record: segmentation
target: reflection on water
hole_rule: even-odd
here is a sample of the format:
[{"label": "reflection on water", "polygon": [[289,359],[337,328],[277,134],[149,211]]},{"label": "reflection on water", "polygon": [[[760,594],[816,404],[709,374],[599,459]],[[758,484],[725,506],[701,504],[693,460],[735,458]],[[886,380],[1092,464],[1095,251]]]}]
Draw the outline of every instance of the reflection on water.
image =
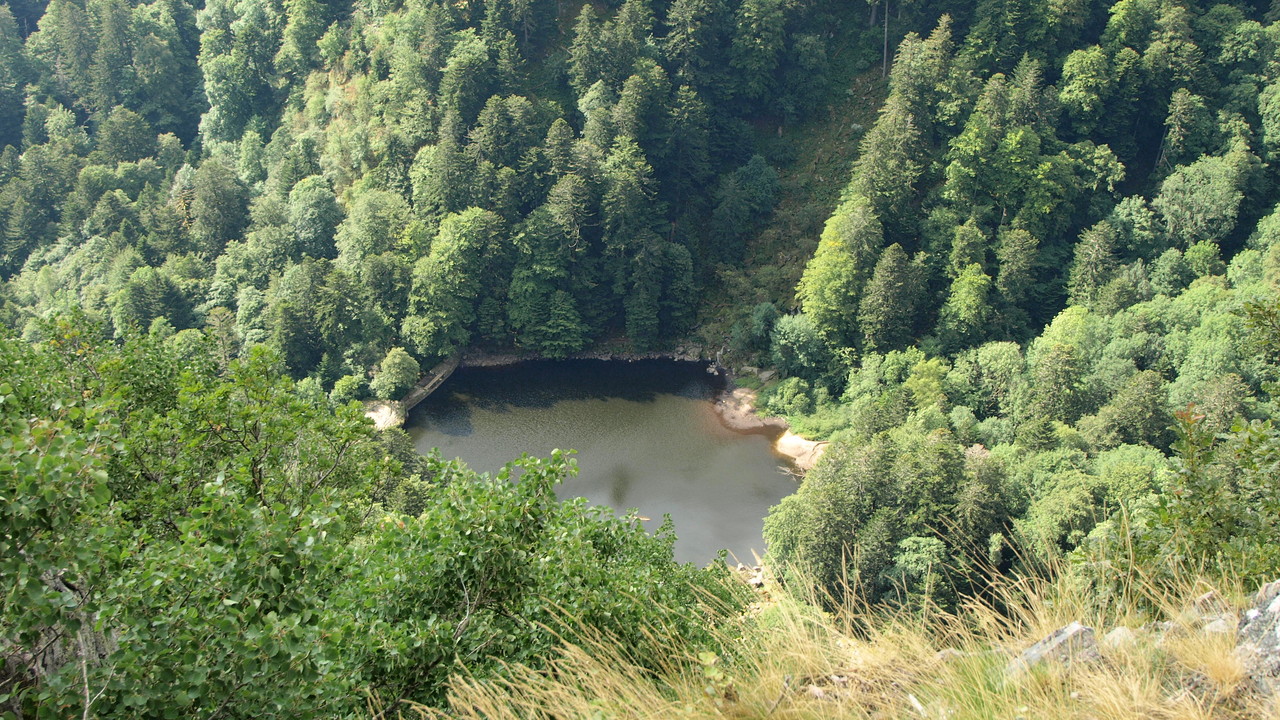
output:
[{"label": "reflection on water", "polygon": [[524,452],[545,456],[556,448],[577,450],[580,473],[557,489],[560,497],[580,497],[621,510],[636,508],[654,530],[666,512],[672,515],[678,537],[676,553],[678,560],[705,563],[722,547],[748,562],[752,551],[763,552],[762,521],[770,506],[795,489],[794,482],[784,473],[785,463],[773,455],[770,437],[731,432],[721,425],[712,405],[719,382],[699,364],[664,361],[569,361],[527,363],[513,367],[461,369],[410,415],[408,429],[420,451],[438,446],[446,457],[460,457],[478,471],[493,471]]}]

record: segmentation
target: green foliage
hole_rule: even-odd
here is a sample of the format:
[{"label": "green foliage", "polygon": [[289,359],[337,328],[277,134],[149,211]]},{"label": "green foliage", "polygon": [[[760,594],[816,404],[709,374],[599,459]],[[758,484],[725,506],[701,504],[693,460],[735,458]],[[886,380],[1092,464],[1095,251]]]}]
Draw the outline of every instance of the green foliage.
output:
[{"label": "green foliage", "polygon": [[871,350],[883,351],[902,348],[911,337],[914,326],[915,305],[920,277],[917,267],[912,264],[901,247],[895,242],[882,252],[873,272],[863,291],[857,318],[863,334],[863,346]]},{"label": "green foliage", "polygon": [[1226,569],[1254,578],[1267,577],[1280,563],[1275,553],[1277,500],[1274,483],[1269,481],[1274,463],[1276,436],[1270,422],[1245,425],[1219,442],[1203,427],[1203,417],[1191,411],[1178,412],[1175,468],[1165,487],[1130,517],[1121,517],[1095,531],[1085,557],[1100,557],[1104,559],[1126,557],[1122,578],[1139,572],[1151,582],[1164,584],[1179,567]]},{"label": "green foliage", "polygon": [[221,252],[226,243],[238,237],[245,228],[248,221],[246,189],[236,174],[219,160],[211,160],[202,164],[193,175],[189,211],[190,230],[195,249],[209,257],[214,257]]},{"label": "green foliage", "polygon": [[801,306],[825,338],[835,346],[853,347],[859,337],[857,313],[863,288],[873,271],[883,240],[883,230],[870,202],[864,197],[856,196],[840,206],[827,222],[817,249],[806,268],[796,292]]},{"label": "green foliage", "polygon": [[946,595],[939,577],[950,553],[963,552],[928,537],[943,530],[942,520],[956,503],[957,493],[964,482],[964,457],[945,430],[924,434],[905,430],[891,436],[879,435],[866,442],[834,442],[816,468],[807,474],[799,490],[774,508],[766,520],[765,533],[775,568],[809,574],[838,601],[844,592],[852,592],[872,601],[901,592],[903,598],[927,594],[939,601]]},{"label": "green foliage", "polygon": [[[470,477],[457,469],[364,445],[350,399],[399,394],[413,365],[477,345],[563,358],[603,339],[640,349],[672,346],[690,332],[707,349],[730,340],[735,362],[772,362],[785,378],[770,401],[800,428],[849,443],[878,443],[893,493],[860,510],[835,498],[837,539],[824,537],[825,508],[789,501],[782,546],[818,559],[828,583],[845,541],[866,544],[859,576],[869,595],[912,606],[966,591],[981,553],[1020,534],[1068,548],[1121,504],[1134,512],[1126,534],[1151,521],[1201,531],[1193,510],[1165,498],[1159,456],[1171,443],[1169,410],[1194,402],[1209,435],[1270,415],[1276,358],[1240,333],[1239,308],[1270,295],[1280,270],[1271,200],[1280,128],[1274,13],[1249,5],[986,1],[935,5],[630,0],[583,7],[571,31],[548,3],[229,1],[20,0],[0,9],[0,321],[32,340],[59,338],[47,319],[74,310],[110,328],[121,346],[76,356],[79,341],[12,354],[18,379],[29,365],[69,387],[27,390],[3,374],[23,412],[7,419],[25,459],[43,442],[64,462],[35,470],[64,485],[104,470],[113,510],[69,486],[66,509],[45,508],[88,546],[79,562],[97,594],[59,591],[66,625],[101,609],[142,654],[111,676],[106,663],[32,679],[63,714],[81,713],[85,677],[105,688],[91,710],[161,713],[158,697],[109,683],[176,687],[172,713],[208,706],[227,714],[344,715],[323,685],[356,698],[374,675],[341,668],[323,641],[349,618],[318,626],[350,548],[340,545],[300,555],[304,520],[377,544],[355,507],[423,514],[436,498],[437,476]],[[1184,483],[1222,497],[1221,557],[1248,555],[1230,524],[1267,536],[1266,523],[1231,503],[1267,502],[1244,469],[1270,430],[1215,440],[1225,450]],[[265,572],[271,553],[301,576],[296,613],[258,619],[238,604],[194,611],[177,592],[217,606],[217,594]],[[61,438],[90,429],[52,405],[103,415],[123,450],[72,458]],[[444,646],[457,624],[433,626],[417,667],[434,684],[472,650]],[[874,106],[873,78],[856,75],[883,52],[888,93],[872,124],[848,110]],[[50,652],[109,656],[106,633],[75,630]],[[227,675],[169,678],[188,658],[178,648],[200,647]],[[362,634],[370,664],[396,665],[423,647],[397,639],[400,661]],[[378,491],[362,491],[390,457],[413,471]],[[141,567],[175,587],[138,599]],[[256,654],[248,632],[297,644]],[[813,158],[851,157],[846,178]],[[927,514],[961,519],[959,531],[920,521]],[[404,664],[387,691],[421,680]],[[411,533],[387,545],[393,554],[424,540]],[[1156,549],[1180,532],[1144,529]],[[149,622],[182,642],[165,649]],[[385,626],[422,620],[403,608]],[[233,540],[254,551],[230,558]]]},{"label": "green foliage", "polygon": [[463,663],[474,673],[498,672],[497,660],[536,662],[555,646],[557,636],[570,642],[604,632],[629,649],[632,660],[648,666],[662,658],[661,640],[642,636],[648,628],[663,627],[666,634],[685,642],[707,642],[708,630],[690,610],[701,604],[695,593],[710,589],[715,572],[670,565],[671,535],[646,536],[635,518],[615,518],[577,502],[562,505],[556,501],[551,487],[574,467],[563,455],[555,454],[547,461],[524,458],[493,477],[451,482],[437,493],[420,517],[382,520],[374,542],[351,556],[333,604],[345,617],[352,659],[375,689],[387,696],[441,698],[444,680]]},{"label": "green foliage", "polygon": [[470,340],[480,299],[497,289],[484,281],[493,279],[492,273],[502,251],[498,241],[503,222],[494,213],[472,207],[464,212],[446,217],[432,246],[431,253],[415,266],[409,309],[401,332],[415,353],[423,357],[443,357],[464,346]]},{"label": "green foliage", "polygon": [[[383,399],[397,399],[406,393],[418,380],[422,373],[418,362],[403,349],[404,348],[391,348],[381,362],[379,371],[369,384],[369,388],[376,397]],[[335,384],[335,394],[338,389]]]},{"label": "green foliage", "polygon": [[939,324],[939,333],[946,347],[955,348],[973,345],[987,334],[990,311],[990,295],[993,284],[991,278],[984,273],[981,265],[975,262],[963,268],[953,281],[945,303],[940,311]]},{"label": "green foliage", "polygon": [[336,255],[333,240],[336,228],[344,215],[326,181],[319,176],[311,176],[298,182],[289,193],[288,219],[296,242],[296,251],[290,255],[299,258],[305,255],[316,258],[331,258]]},{"label": "green foliage", "polygon": [[1180,168],[1161,184],[1160,192],[1152,201],[1153,207],[1163,216],[1167,235],[1171,243],[1187,248],[1201,241],[1219,242],[1234,229],[1243,194],[1238,186],[1240,179],[1236,166],[1225,157],[1204,157],[1189,165]]},{"label": "green foliage", "polygon": [[[195,349],[181,367],[171,348],[154,337],[132,338],[121,345],[99,345],[82,325],[63,323],[42,328],[51,339],[38,345],[0,337],[0,368],[19,383],[0,383],[0,413],[6,446],[3,526],[5,594],[0,595],[0,627],[14,662],[6,665],[3,703],[31,714],[74,712],[101,717],[134,717],[213,707],[235,716],[335,717],[360,713],[369,692],[432,704],[443,700],[449,675],[464,669],[477,678],[499,674],[507,662],[542,663],[560,642],[610,636],[628,648],[628,659],[650,669],[665,663],[670,642],[716,648],[714,619],[741,606],[719,571],[674,564],[670,525],[650,537],[637,519],[555,499],[552,486],[576,468],[558,451],[547,461],[524,458],[491,478],[397,444],[397,436],[376,437],[356,406],[329,407],[302,399],[277,360],[260,350],[220,371],[214,358]],[[379,509],[378,502],[414,510],[413,517]]]},{"label": "green foliage", "polygon": [[336,380],[329,398],[336,404],[344,404],[351,401],[360,399],[368,388],[369,383],[366,378],[355,375],[346,375]]},{"label": "green foliage", "polygon": [[823,373],[827,366],[829,354],[812,321],[807,314],[781,316],[774,324],[771,338],[772,362],[784,375],[793,375],[813,380]]}]

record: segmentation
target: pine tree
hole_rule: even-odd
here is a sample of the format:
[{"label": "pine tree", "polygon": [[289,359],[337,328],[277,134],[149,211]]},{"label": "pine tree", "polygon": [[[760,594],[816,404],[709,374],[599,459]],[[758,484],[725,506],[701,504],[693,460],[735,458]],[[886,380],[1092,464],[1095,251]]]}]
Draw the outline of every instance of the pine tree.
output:
[{"label": "pine tree", "polygon": [[[641,249],[650,247],[658,237],[657,229],[662,221],[662,207],[657,197],[657,186],[652,177],[652,171],[636,144],[625,138],[620,138],[605,164],[605,191],[602,203],[603,237],[606,269],[604,274],[611,280],[614,294],[620,299],[626,296],[628,279],[632,274],[632,260]],[[656,303],[661,292],[649,292],[649,288],[660,283],[641,283],[647,294],[645,299],[636,301],[637,307],[653,305],[656,318]]]},{"label": "pine tree", "polygon": [[97,22],[97,44],[89,70],[91,81],[91,95],[86,99],[90,108],[102,119],[116,106],[126,102],[136,102],[134,96],[136,85],[133,62],[133,46],[135,41],[132,30],[130,9],[124,0],[95,0],[89,7]]},{"label": "pine tree", "polygon": [[[1191,93],[1184,88],[1179,88],[1171,97],[1165,124],[1165,134],[1158,163],[1174,167],[1193,161],[1209,149],[1214,129],[1204,98]],[[1264,133],[1267,124],[1264,119]],[[1264,102],[1260,96],[1260,106]]]},{"label": "pine tree", "polygon": [[888,246],[880,255],[873,272],[862,293],[858,307],[857,320],[863,336],[864,347],[873,351],[884,352],[905,347],[914,334],[916,303],[919,296],[919,268],[913,264],[899,244],[895,243]]},{"label": "pine tree", "polygon": [[1092,307],[1097,300],[1099,292],[1112,278],[1116,271],[1116,260],[1115,256],[1116,232],[1112,225],[1105,220],[1084,231],[1074,248],[1074,259],[1069,272],[1068,291],[1070,304]]},{"label": "pine tree", "polygon": [[21,131],[23,115],[23,89],[30,77],[30,70],[16,22],[7,4],[0,7],[0,148],[10,145],[18,147],[22,141]]},{"label": "pine tree", "polygon": [[736,74],[737,95],[746,100],[760,100],[774,87],[774,74],[779,65],[785,42],[785,17],[782,0],[745,0],[737,9],[730,55],[730,66]]},{"label": "pine tree", "polygon": [[574,39],[570,48],[569,71],[572,86],[577,97],[583,96],[590,87],[605,76],[605,63],[602,50],[602,26],[591,3],[586,3],[581,9],[575,27]]},{"label": "pine tree", "polygon": [[718,49],[725,46],[731,20],[729,9],[724,0],[674,0],[666,15],[667,31],[662,43],[663,53],[677,81],[703,92],[716,92],[721,80],[722,71],[717,54]]},{"label": "pine tree", "polygon": [[909,207],[915,196],[915,184],[919,181],[923,168],[919,131],[905,101],[901,97],[891,96],[885,103],[875,124],[862,141],[847,194],[863,196],[870,200],[877,215],[883,224],[886,240],[890,242],[907,242],[915,236],[914,214]]},{"label": "pine tree", "polygon": [[1005,228],[1000,231],[997,248],[998,273],[996,279],[996,287],[1004,298],[1006,302],[1015,307],[1022,307],[1028,296],[1035,279],[1034,272],[1038,257],[1039,241],[1027,231],[1022,229]]}]

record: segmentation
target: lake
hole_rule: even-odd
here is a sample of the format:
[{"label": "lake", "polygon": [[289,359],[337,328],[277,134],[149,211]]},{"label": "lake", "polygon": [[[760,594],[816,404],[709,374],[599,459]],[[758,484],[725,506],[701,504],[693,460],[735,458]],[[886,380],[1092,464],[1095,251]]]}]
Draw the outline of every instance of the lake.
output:
[{"label": "lake", "polygon": [[576,450],[580,473],[557,488],[560,498],[579,497],[620,511],[636,508],[651,532],[669,512],[675,524],[677,561],[706,564],[722,547],[749,565],[754,551],[763,554],[762,525],[769,508],[797,488],[786,461],[773,453],[771,435],[737,433],[722,426],[713,404],[724,380],[707,372],[705,364],[687,362],[574,360],[528,362],[500,368],[460,368],[443,386],[411,412],[406,428],[421,452],[438,446],[446,458],[459,457],[477,471],[492,472],[524,452],[545,457],[555,448]]}]

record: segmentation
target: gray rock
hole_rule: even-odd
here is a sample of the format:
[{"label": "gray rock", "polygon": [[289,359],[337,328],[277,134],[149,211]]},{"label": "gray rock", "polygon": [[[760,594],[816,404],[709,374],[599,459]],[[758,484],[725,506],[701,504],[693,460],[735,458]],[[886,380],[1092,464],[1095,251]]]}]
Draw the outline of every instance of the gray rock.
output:
[{"label": "gray rock", "polygon": [[1108,649],[1117,650],[1122,650],[1133,646],[1137,640],[1135,633],[1129,627],[1118,626],[1106,634],[1102,641],[1102,645]]},{"label": "gray rock", "polygon": [[1253,603],[1245,612],[1237,631],[1237,646],[1236,653],[1243,663],[1246,670],[1258,685],[1273,695],[1280,680],[1280,581],[1275,581],[1261,588],[1255,596]]},{"label": "gray rock", "polygon": [[1193,601],[1193,606],[1196,611],[1202,615],[1220,613],[1228,608],[1228,604],[1222,598],[1216,590],[1211,590],[1198,597]]},{"label": "gray rock", "polygon": [[1072,622],[1030,647],[1007,666],[1006,673],[1013,677],[1019,676],[1031,669],[1046,662],[1060,662],[1066,664],[1077,662],[1088,662],[1100,659],[1094,629],[1077,622]]},{"label": "gray rock", "polygon": [[1234,620],[1220,616],[1212,618],[1206,618],[1207,622],[1202,629],[1206,634],[1219,634],[1226,635],[1236,633],[1236,624]]},{"label": "gray rock", "polygon": [[777,376],[777,372],[773,370],[764,370],[757,373],[758,380],[763,383],[767,383]]}]

